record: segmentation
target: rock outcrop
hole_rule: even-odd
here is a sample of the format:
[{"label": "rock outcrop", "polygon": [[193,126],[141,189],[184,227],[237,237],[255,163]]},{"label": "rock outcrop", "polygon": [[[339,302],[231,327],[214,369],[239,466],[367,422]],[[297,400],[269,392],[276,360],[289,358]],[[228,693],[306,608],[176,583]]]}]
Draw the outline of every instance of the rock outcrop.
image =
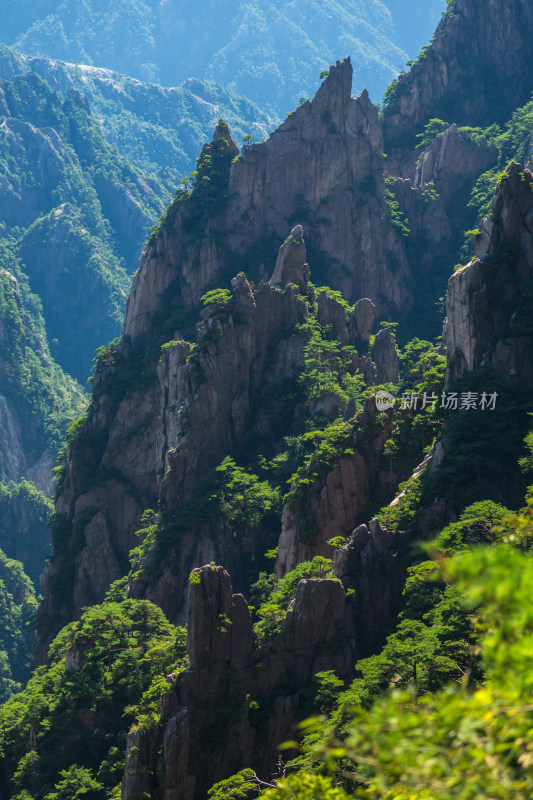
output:
[{"label": "rock outcrop", "polygon": [[438,27],[434,39],[410,71],[400,76],[384,113],[385,148],[401,174],[406,177],[412,174],[414,137],[431,118],[439,118],[461,125],[485,126],[508,119],[514,110],[529,100],[533,78],[533,66],[529,57],[530,40],[533,33],[533,9],[527,0],[453,0]]},{"label": "rock outcrop", "polygon": [[374,325],[376,309],[374,303],[368,298],[362,298],[355,303],[351,318],[354,329],[355,338],[365,342],[369,341]]},{"label": "rock outcrop", "polygon": [[306,262],[306,249],[303,237],[303,227],[299,225],[293,228],[289,236],[280,249],[273,274],[270,280],[270,285],[283,287],[292,282],[299,287],[305,289],[309,276],[309,268]]},{"label": "rock outcrop", "polygon": [[397,384],[399,377],[399,368],[400,364],[398,352],[394,335],[386,328],[382,328],[376,335],[372,349],[372,358],[376,366],[378,383],[389,383]]},{"label": "rock outcrop", "polygon": [[502,375],[519,380],[524,386],[533,383],[533,359],[531,353],[531,305],[527,289],[533,277],[533,176],[530,170],[513,163],[508,170],[508,177],[503,178],[492,205],[491,216],[483,221],[480,234],[476,238],[476,258],[450,278],[448,286],[446,340],[449,357],[448,378],[449,386],[464,374],[484,365],[489,365]]},{"label": "rock outcrop", "polygon": [[[149,789],[151,796],[163,796],[171,800],[201,800],[213,783],[227,777],[235,764],[246,764],[267,780],[278,758],[278,744],[295,734],[296,714],[312,684],[314,674],[323,669],[333,669],[342,679],[351,676],[355,660],[365,653],[366,636],[371,629],[380,636],[387,627],[401,591],[403,577],[398,562],[399,542],[377,530],[374,521],[365,542],[357,530],[337,559],[335,569],[339,579],[317,577],[301,580],[279,632],[266,641],[257,642],[245,597],[233,593],[230,577],[221,566],[203,566],[191,574],[187,644],[191,667],[179,677],[175,691],[166,696],[163,703],[168,721],[155,731],[136,730],[129,735],[122,794],[123,800],[132,800],[136,792]],[[368,607],[373,607],[372,616],[364,614]],[[391,569],[397,577],[391,581]]]},{"label": "rock outcrop", "polygon": [[[52,526],[53,556],[41,580],[44,600],[39,612],[41,631],[36,651],[36,659],[45,660],[48,645],[56,633],[66,622],[78,617],[82,606],[101,601],[107,588],[103,582],[103,575],[110,580],[116,576],[118,563],[121,576],[129,570],[128,553],[139,541],[135,535],[142,511],[157,505],[156,447],[160,392],[154,368],[142,368],[126,343],[120,348],[107,350],[101,357],[93,385],[92,399],[84,429],[84,436],[74,440],[69,446]],[[138,370],[117,381],[117,365],[126,366],[128,355],[138,366]],[[102,573],[103,560],[110,566]]]},{"label": "rock outcrop", "polygon": [[[381,129],[377,112],[364,91],[356,100],[350,97],[352,69],[349,59],[335,64],[313,100],[300,105],[265,142],[244,147],[240,159],[219,165],[221,195],[208,218],[195,216],[190,203],[179,205],[145,251],[133,283],[122,332],[133,337],[149,331],[164,291],[172,286],[185,310],[198,303],[206,288],[216,285],[239,263],[253,280],[261,278],[276,254],[273,244],[286,236],[287,221],[303,225],[309,261],[320,262],[320,278],[353,302],[367,296],[392,313],[404,314],[411,302],[411,276],[400,235],[388,221],[385,213]],[[228,130],[219,130],[213,143],[226,142],[229,154],[235,150]],[[392,255],[398,268],[394,275],[388,266]],[[176,324],[181,329],[184,319]]]},{"label": "rock outcrop", "polygon": [[380,481],[378,466],[384,443],[389,438],[393,425],[391,418],[379,425],[375,419],[375,408],[370,401],[364,410],[359,413],[352,422],[353,428],[338,447],[338,457],[333,469],[325,469],[318,463],[310,462],[308,472],[317,476],[312,480],[303,482],[302,486],[291,487],[292,499],[284,506],[281,522],[282,526],[275,569],[276,578],[280,578],[303,561],[311,560],[316,555],[332,558],[336,547],[330,541],[348,535]]},{"label": "rock outcrop", "polygon": [[483,138],[470,138],[467,133],[461,134],[455,122],[442,135],[435,138],[429,147],[421,155],[417,164],[414,179],[414,186],[423,188],[428,184],[433,184],[446,208],[452,210],[454,206],[464,214],[464,206],[477,178],[491,167],[496,165],[498,160],[498,149]]},{"label": "rock outcrop", "polygon": [[[198,162],[198,185],[191,194],[181,190],[147,247],[133,282],[121,339],[99,355],[88,417],[69,449],[54,521],[54,556],[44,576],[38,656],[41,660],[54,631],[79,614],[81,606],[102,600],[107,582],[128,571],[128,553],[138,542],[135,537],[144,508],[172,516],[190,499],[197,481],[234,449],[243,447],[252,435],[264,437],[274,443],[292,431],[302,409],[284,399],[304,362],[304,339],[292,330],[306,318],[307,260],[320,277],[358,303],[348,318],[341,302],[323,292],[317,297],[319,323],[332,328],[341,343],[366,349],[376,316],[386,308],[388,314],[403,316],[411,303],[413,278],[406,259],[402,236],[388,218],[381,154],[381,132],[377,112],[364,92],[357,100],[350,97],[352,68],[348,60],[336,64],[313,100],[299,107],[265,143],[245,147],[240,157],[226,125],[220,122],[212,142],[204,146]],[[212,558],[215,539],[225,552],[224,566],[232,567],[235,547],[216,531],[204,529],[183,538],[181,550],[154,580],[148,568],[155,553],[148,551],[145,566],[129,591],[157,600],[175,622],[186,612],[185,584],[190,565]],[[225,282],[243,265],[249,274],[272,279],[256,288],[240,272],[233,281],[234,298],[227,303],[220,297],[202,311],[200,327],[194,328],[199,302],[206,290]],[[308,413],[334,419],[346,411],[338,395],[316,398]],[[351,352],[351,374],[362,373],[369,384],[376,381],[377,369],[368,355]],[[274,432],[272,415],[265,400],[277,403],[276,420],[284,417],[281,429]],[[98,560],[105,555],[110,567],[102,576]],[[275,261],[275,244],[285,242]],[[343,530],[353,523],[350,510]],[[287,222],[294,226],[287,240]]]}]

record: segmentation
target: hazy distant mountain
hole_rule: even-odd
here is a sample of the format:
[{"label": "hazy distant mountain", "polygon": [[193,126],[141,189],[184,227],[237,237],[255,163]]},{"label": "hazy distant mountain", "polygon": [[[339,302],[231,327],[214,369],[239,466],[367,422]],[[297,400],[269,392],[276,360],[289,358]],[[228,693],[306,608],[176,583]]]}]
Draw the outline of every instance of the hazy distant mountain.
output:
[{"label": "hazy distant mountain", "polygon": [[92,113],[100,120],[108,142],[116,146],[120,153],[141,169],[158,172],[173,193],[179,177],[189,173],[204,142],[210,140],[219,118],[223,117],[230,127],[235,140],[240,143],[246,134],[253,135],[256,140],[264,139],[277,123],[250,101],[211,81],[189,78],[182,86],[169,88],[140,81],[107,69],[66,63],[42,57],[25,56],[0,44],[0,76],[9,79],[16,75],[36,72],[54,89],[63,94],[74,88],[82,92],[89,102]]},{"label": "hazy distant mountain", "polygon": [[441,12],[446,6],[445,0],[350,0],[232,0],[184,0],[126,0],[120,3],[104,4],[91,0],[7,0],[3,5],[2,35],[5,42],[28,54],[39,55],[116,70],[143,80],[174,87],[191,77],[216,81],[278,113],[289,111],[302,95],[311,94],[316,88],[319,73],[340,57],[350,54],[354,67],[354,93],[367,87],[374,101],[378,101],[400,65],[417,53],[430,37]]}]

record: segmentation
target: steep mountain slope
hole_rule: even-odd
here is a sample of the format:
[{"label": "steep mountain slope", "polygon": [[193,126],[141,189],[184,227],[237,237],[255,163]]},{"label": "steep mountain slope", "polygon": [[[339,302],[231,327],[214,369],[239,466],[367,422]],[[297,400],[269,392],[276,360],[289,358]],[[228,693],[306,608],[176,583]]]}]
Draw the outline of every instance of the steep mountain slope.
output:
[{"label": "steep mountain slope", "polygon": [[[142,512],[154,508],[160,495],[161,509],[173,510],[194,499],[197,482],[226,456],[245,448],[253,430],[268,443],[270,421],[261,417],[259,398],[272,381],[272,398],[287,394],[286,422],[270,432],[269,450],[286,435],[291,435],[290,418],[302,416],[295,402],[307,369],[312,387],[314,347],[315,325],[319,352],[327,352],[330,324],[341,338],[341,352],[327,357],[341,375],[347,358],[353,358],[347,387],[319,382],[308,414],[333,421],[366,377],[368,383],[395,381],[395,346],[389,333],[376,337],[376,363],[382,363],[383,375],[365,357],[376,314],[405,318],[418,274],[431,267],[431,259],[410,268],[398,222],[398,210],[386,192],[382,173],[381,134],[377,113],[364,92],[357,100],[350,97],[351,67],[348,60],[335,65],[313,101],[302,106],[264,143],[245,148],[241,158],[225,124],[218,125],[212,144],[204,146],[193,190],[180,189],[157,231],[153,232],[137,271],[127,307],[122,339],[100,355],[94,380],[92,404],[68,450],[54,522],[54,558],[45,577],[47,596],[41,630],[47,639],[82,606],[102,599],[110,583],[125,573]],[[235,300],[213,289],[244,268],[250,278],[263,276],[282,286],[291,281],[305,288],[304,258],[308,258],[314,279],[344,291],[349,303],[367,296],[366,307],[355,306],[348,335],[343,304],[310,294],[306,303],[262,284],[255,292],[241,275],[234,283]],[[439,203],[412,190],[411,204],[429,213],[419,226],[431,237],[430,222],[439,217]],[[188,557],[183,549],[174,568],[186,578],[187,564],[196,560],[205,537],[193,535]],[[298,225],[276,256],[275,246],[284,241],[291,223],[304,222],[305,245]],[[280,342],[301,328],[302,335],[287,352]],[[200,300],[208,289],[201,326],[194,331]],[[343,353],[342,346],[352,347],[360,340],[359,355]],[[207,429],[211,430],[209,449],[204,444]],[[188,337],[197,347],[178,343]],[[314,315],[304,310],[318,302]],[[341,428],[339,445],[349,433]],[[62,574],[60,593],[53,588]],[[435,241],[443,238],[439,227]]]},{"label": "steep mountain slope", "polygon": [[4,248],[2,252],[3,268],[0,274],[0,309],[1,313],[0,340],[0,386],[2,409],[1,482],[19,481],[22,475],[32,480],[43,490],[49,493],[51,477],[50,470],[68,423],[85,407],[85,398],[78,384],[63,372],[50,356],[40,302],[29,290],[28,282],[16,259]]},{"label": "steep mountain slope", "polygon": [[4,41],[31,55],[44,56],[109,68],[143,80],[168,86],[177,85],[190,78],[213,80],[252,99],[263,107],[267,105],[279,116],[295,105],[301,95],[312,93],[318,73],[341,55],[351,55],[356,66],[355,80],[357,93],[366,87],[376,101],[407,56],[404,47],[413,57],[431,33],[444,6],[444,0],[428,0],[421,11],[421,4],[411,4],[399,14],[397,2],[342,0],[323,4],[314,0],[299,2],[255,0],[227,3],[216,2],[183,3],[148,0],[105,8],[98,3],[64,2],[60,0],[43,4],[27,0],[22,4],[10,0],[5,7]]},{"label": "steep mountain slope", "polygon": [[[413,149],[415,137],[432,118],[444,119],[457,124],[484,127],[507,120],[515,109],[529,100],[533,83],[533,61],[529,47],[533,26],[533,12],[528,0],[511,0],[503,10],[499,0],[451,0],[448,12],[440,22],[434,38],[408,72],[401,75],[388,89],[383,119],[385,132],[386,152],[396,156],[403,151]],[[410,158],[403,166],[401,157],[398,164],[407,178],[412,167]]]},{"label": "steep mountain slope", "polygon": [[0,702],[5,702],[11,695],[20,690],[27,679],[31,658],[31,651],[33,643],[33,632],[27,628],[37,606],[35,593],[30,580],[24,573],[21,563],[7,558],[0,549]]},{"label": "steep mountain slope", "polygon": [[148,173],[154,172],[173,191],[179,178],[191,171],[201,146],[210,137],[217,120],[222,116],[226,119],[238,141],[248,134],[261,141],[274,126],[269,117],[251,102],[209,81],[190,78],[182,86],[168,89],[152,83],[146,83],[100,67],[81,66],[48,59],[25,56],[1,44],[0,49],[0,76],[11,79],[16,75],[35,72],[53,89],[65,94],[70,89],[78,89],[88,100],[92,112],[101,122],[107,141],[136,167]]},{"label": "steep mountain slope", "polygon": [[146,179],[108,145],[84,98],[74,89],[63,99],[36,75],[31,73],[0,82],[0,100],[2,117],[0,164],[4,189],[0,212],[4,240],[28,277],[33,291],[40,296],[54,357],[74,376],[85,382],[95,348],[116,334],[130,280],[124,266],[134,261],[147,227],[160,211],[168,190],[155,179]]}]

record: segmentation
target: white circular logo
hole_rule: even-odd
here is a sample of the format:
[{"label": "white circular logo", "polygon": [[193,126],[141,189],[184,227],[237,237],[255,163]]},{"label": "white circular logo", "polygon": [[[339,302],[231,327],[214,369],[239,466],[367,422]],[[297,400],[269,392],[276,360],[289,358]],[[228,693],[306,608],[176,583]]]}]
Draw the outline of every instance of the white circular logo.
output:
[{"label": "white circular logo", "polygon": [[376,394],[375,398],[376,406],[378,411],[385,411],[393,407],[394,407],[395,399],[393,395],[388,392],[384,390],[379,390]]}]

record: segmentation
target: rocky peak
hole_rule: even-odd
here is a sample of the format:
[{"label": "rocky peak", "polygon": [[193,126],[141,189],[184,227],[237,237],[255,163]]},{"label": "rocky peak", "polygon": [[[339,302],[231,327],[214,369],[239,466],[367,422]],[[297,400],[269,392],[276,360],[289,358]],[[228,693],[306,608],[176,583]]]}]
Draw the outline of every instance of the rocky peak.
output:
[{"label": "rocky peak", "polygon": [[254,652],[255,640],[250,612],[244,596],[232,594],[231,576],[220,566],[204,566],[193,571],[189,580],[189,611],[187,629],[187,645],[192,670],[212,669],[225,663],[237,664]]},{"label": "rocky peak", "polygon": [[290,283],[294,283],[301,288],[305,288],[309,277],[309,267],[306,261],[306,249],[303,234],[303,226],[297,225],[291,230],[290,234],[281,247],[278,256],[272,277],[269,284],[275,286],[284,286]]},{"label": "rocky peak", "polygon": [[[412,281],[400,233],[389,222],[385,209],[381,127],[377,111],[365,92],[355,99],[350,96],[352,68],[348,59],[334,65],[313,100],[301,104],[266,141],[245,146],[239,159],[233,158],[215,180],[206,161],[205,176],[211,182],[196,183],[190,197],[183,194],[173,205],[157,235],[153,236],[141,259],[127,307],[123,333],[130,336],[147,335],[159,311],[162,296],[170,289],[181,312],[174,326],[178,330],[207,289],[221,284],[240,264],[250,278],[256,281],[264,276],[276,254],[275,242],[286,237],[287,221],[305,226],[308,261],[321,260],[322,279],[353,302],[369,296],[378,305],[401,314],[410,306]],[[218,126],[215,141],[227,141],[228,129]],[[392,271],[387,267],[392,257],[397,268]],[[209,154],[214,142],[204,147],[203,154]],[[230,155],[237,154],[230,139]]]},{"label": "rocky peak", "polygon": [[[239,150],[231,135],[229,127],[223,119],[220,119],[215,129],[212,142],[212,145],[220,139],[223,147],[234,156],[239,155]],[[204,147],[209,147],[209,145],[205,145]]]},{"label": "rocky peak", "polygon": [[432,118],[446,119],[457,124],[483,126],[506,120],[516,108],[528,101],[533,81],[533,65],[529,56],[530,43],[533,32],[533,8],[528,0],[454,0],[439,24],[433,40],[410,71],[400,76],[384,111],[385,148],[402,175],[409,176],[413,167],[414,135]]},{"label": "rocky peak", "polygon": [[376,335],[372,349],[372,359],[376,366],[378,383],[391,383],[396,384],[399,379],[399,369],[400,363],[395,338],[388,328],[382,328]]},{"label": "rocky peak", "polygon": [[362,298],[356,302],[350,316],[355,338],[365,343],[369,341],[374,325],[376,310],[375,304],[368,298]]}]

